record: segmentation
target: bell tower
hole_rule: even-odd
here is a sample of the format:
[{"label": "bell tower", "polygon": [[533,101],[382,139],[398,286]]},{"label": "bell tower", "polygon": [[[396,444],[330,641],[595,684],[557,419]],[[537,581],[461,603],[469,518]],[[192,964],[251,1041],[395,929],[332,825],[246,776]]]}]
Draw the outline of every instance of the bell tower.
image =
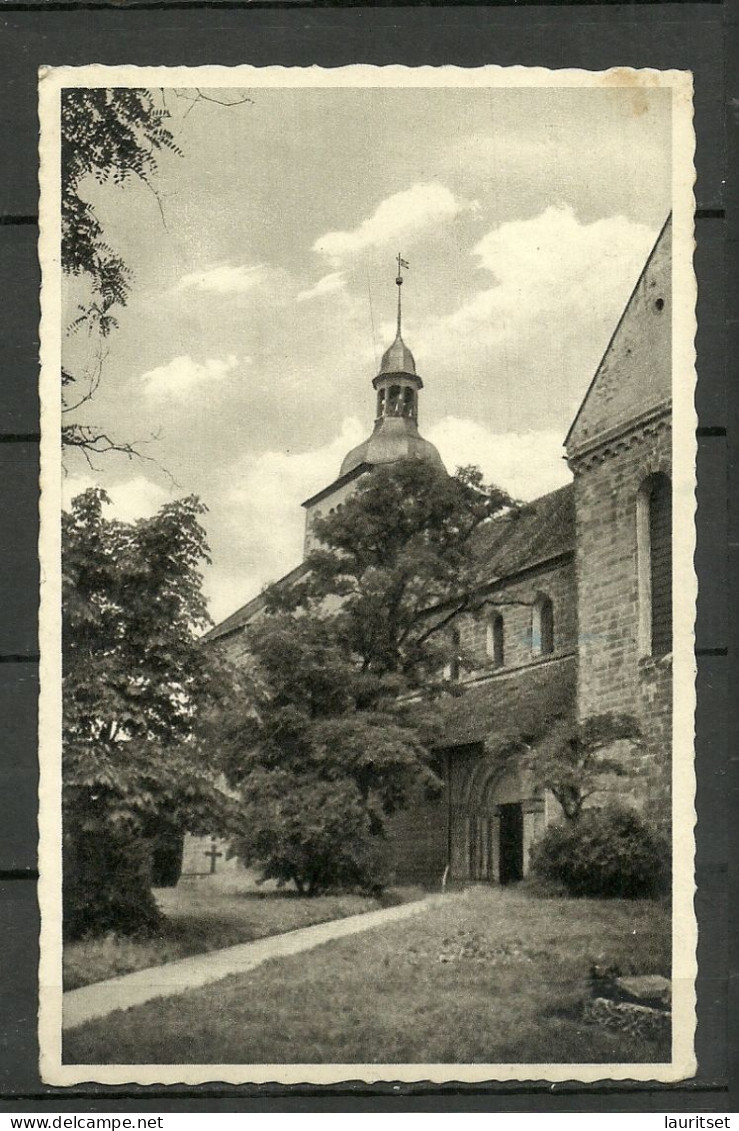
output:
[{"label": "bell tower", "polygon": [[424,384],[416,373],[414,357],[402,339],[402,310],[401,299],[403,280],[402,270],[409,266],[399,253],[397,257],[398,271],[395,281],[398,289],[397,298],[397,328],[395,340],[383,356],[379,371],[373,380],[373,386],[377,392],[376,424],[384,419],[401,417],[418,423],[418,393]]},{"label": "bell tower", "polygon": [[372,382],[376,395],[376,407],[373,433],[364,442],[349,452],[342,463],[340,475],[345,476],[361,464],[376,465],[396,462],[403,459],[420,459],[440,471],[446,471],[436,448],[420,436],[418,429],[419,394],[424,384],[417,372],[414,357],[402,338],[402,302],[403,270],[408,270],[408,264],[399,253],[396,259],[398,268],[395,282],[397,286],[397,325],[395,339],[383,355],[378,372]]},{"label": "bell tower", "polygon": [[408,263],[397,254],[397,325],[395,339],[383,355],[378,372],[372,382],[376,395],[374,428],[369,437],[350,451],[344,459],[337,479],[325,489],[303,503],[306,510],[305,554],[313,548],[314,542],[311,528],[313,519],[336,508],[356,489],[356,481],[376,466],[406,460],[421,460],[437,473],[447,474],[443,462],[435,446],[420,436],[418,429],[418,402],[423,383],[417,372],[414,357],[402,338],[402,301],[403,271],[408,269]]}]

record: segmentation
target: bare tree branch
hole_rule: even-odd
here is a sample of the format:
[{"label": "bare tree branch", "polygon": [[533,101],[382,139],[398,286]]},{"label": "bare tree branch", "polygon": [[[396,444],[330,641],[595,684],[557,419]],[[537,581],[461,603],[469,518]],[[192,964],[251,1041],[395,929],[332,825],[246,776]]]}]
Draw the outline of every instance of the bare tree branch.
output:
[{"label": "bare tree branch", "polygon": [[141,451],[140,447],[157,441],[161,434],[157,432],[144,439],[135,439],[129,442],[117,440],[100,427],[93,425],[83,425],[76,423],[62,426],[62,441],[63,447],[76,449],[82,452],[91,470],[97,471],[101,470],[93,463],[92,456],[113,453],[125,455],[129,460],[138,459],[154,464],[168,479],[173,487],[179,489],[181,486],[168,469],[161,464],[156,458]]},{"label": "bare tree branch", "polygon": [[[189,88],[185,89],[174,89],[175,96],[184,100],[192,103],[191,108],[200,101],[209,102],[222,106],[229,107],[246,104],[253,104],[254,100],[248,96],[244,95],[233,99],[221,98],[205,93],[201,88]],[[185,113],[189,114],[190,110]]]}]

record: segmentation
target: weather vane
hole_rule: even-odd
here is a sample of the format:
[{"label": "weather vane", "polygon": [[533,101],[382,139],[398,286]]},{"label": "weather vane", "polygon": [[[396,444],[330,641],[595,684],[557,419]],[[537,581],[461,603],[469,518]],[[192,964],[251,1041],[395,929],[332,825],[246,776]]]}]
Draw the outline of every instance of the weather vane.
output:
[{"label": "weather vane", "polygon": [[396,259],[398,266],[398,273],[396,279],[396,283],[398,286],[402,286],[403,280],[402,273],[402,269],[409,269],[409,263],[398,253]]},{"label": "weather vane", "polygon": [[398,287],[397,331],[398,339],[401,335],[401,289],[403,282],[402,269],[408,269],[409,265],[399,252],[396,258],[398,269],[398,273],[395,281]]}]

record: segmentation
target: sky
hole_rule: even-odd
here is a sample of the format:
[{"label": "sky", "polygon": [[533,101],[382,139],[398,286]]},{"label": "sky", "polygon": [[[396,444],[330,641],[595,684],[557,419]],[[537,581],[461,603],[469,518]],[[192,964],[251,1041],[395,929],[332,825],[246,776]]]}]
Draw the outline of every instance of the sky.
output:
[{"label": "sky", "polygon": [[[403,333],[424,383],[419,405],[420,433],[436,444],[449,470],[472,462],[517,497],[528,500],[570,481],[561,444],[671,206],[670,91],[564,88],[471,89],[288,88],[229,92],[230,107],[167,89],[163,96],[181,155],[164,153],[151,186],[84,183],[82,192],[94,205],[110,243],[133,272],[131,296],[106,344],[101,384],[84,417],[139,445],[145,460],[98,456],[92,470],[77,452],[64,457],[66,499],[93,484],[105,487],[112,500],[110,513],[127,520],[148,516],[170,499],[195,492],[209,508],[204,520],[214,561],[204,574],[212,617],[222,619],[300,561],[304,526],[302,502],[336,478],[345,453],[370,433],[374,414],[373,376],[395,330],[395,257],[399,251],[410,264],[403,289]],[[92,365],[99,345],[82,331],[64,335],[66,362],[78,371]],[[85,294],[71,281],[65,297],[67,324]]]}]

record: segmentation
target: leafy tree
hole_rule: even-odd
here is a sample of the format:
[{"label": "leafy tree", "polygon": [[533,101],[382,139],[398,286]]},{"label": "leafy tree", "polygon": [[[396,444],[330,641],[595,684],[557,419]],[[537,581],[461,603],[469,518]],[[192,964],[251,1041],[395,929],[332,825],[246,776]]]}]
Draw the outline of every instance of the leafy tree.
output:
[{"label": "leafy tree", "polygon": [[450,623],[460,614],[478,607],[476,592],[483,577],[479,556],[475,552],[474,535],[481,525],[514,505],[510,497],[499,488],[484,485],[479,468],[462,468],[451,477],[418,461],[410,460],[376,468],[360,482],[357,491],[335,513],[315,520],[314,530],[322,545],[307,557],[307,577],[289,588],[275,586],[269,595],[271,608],[308,609],[321,607],[328,598],[340,598],[341,607],[334,620],[364,673],[386,678],[394,674],[402,685],[419,686],[438,670]]},{"label": "leafy tree", "polygon": [[336,513],[316,521],[315,530],[323,545],[307,558],[307,574],[289,587],[279,583],[267,593],[268,616],[250,627],[249,644],[261,690],[250,713],[238,712],[225,720],[218,744],[226,753],[226,775],[243,791],[245,830],[238,847],[245,860],[261,863],[265,873],[311,891],[336,883],[381,884],[383,876],[381,844],[387,817],[407,805],[414,796],[440,788],[433,766],[433,750],[439,736],[438,715],[424,690],[446,657],[445,631],[455,616],[474,605],[479,573],[472,537],[480,525],[512,503],[507,494],[483,485],[479,471],[467,468],[451,479],[413,461],[374,470]]},{"label": "leafy tree", "polygon": [[368,814],[350,780],[322,778],[319,773],[294,773],[276,768],[270,771],[257,766],[249,776],[243,811],[244,834],[234,843],[238,854],[246,861],[261,865],[263,878],[293,883],[300,894],[314,895],[331,888],[359,886],[366,890],[383,887],[383,858],[369,824]]},{"label": "leafy tree", "polygon": [[[120,185],[137,181],[148,186],[159,203],[155,184],[161,158],[167,153],[183,156],[170,127],[174,119],[166,106],[165,93],[139,88],[65,88],[61,101],[61,265],[65,275],[86,280],[90,296],[79,306],[68,332],[86,331],[97,343],[97,354],[90,371],[74,373],[65,366],[61,373],[63,415],[62,442],[65,447],[82,451],[90,463],[93,455],[117,450],[131,457],[140,454],[134,444],[111,436],[104,427],[71,420],[71,415],[92,400],[101,380],[106,338],[118,325],[118,312],[126,306],[132,281],[132,271],[108,240],[86,190],[91,182]],[[248,96],[231,94],[225,98],[193,88],[170,92],[188,104],[184,117],[201,101],[229,107],[253,101]]]},{"label": "leafy tree", "polygon": [[422,725],[409,705],[397,702],[394,691],[360,672],[335,619],[311,612],[303,615],[274,614],[252,628],[249,638],[252,660],[250,709],[245,710],[243,701],[219,715],[216,730],[210,729],[209,742],[221,751],[226,777],[242,793],[242,831],[234,847],[245,862],[261,865],[264,877],[293,882],[298,889],[312,894],[334,885],[370,887],[381,883],[381,842],[387,817],[401,808],[418,791],[433,790],[440,785],[430,766],[430,750],[434,721],[428,712]]},{"label": "leafy tree", "polygon": [[216,656],[199,647],[196,633],[209,622],[201,590],[200,565],[209,555],[199,518],[205,508],[194,496],[165,505],[154,517],[129,524],[104,518],[103,507],[108,499],[102,490],[92,489],[77,497],[63,517],[63,778],[65,865],[65,928],[69,934],[115,929],[129,932],[156,923],[158,916],[150,890],[151,839],[164,828],[211,830],[227,817],[227,801],[192,731],[227,686],[226,672]]},{"label": "leafy tree", "polygon": [[613,713],[594,716],[578,722],[568,716],[544,711],[542,716],[547,718],[546,726],[530,732],[511,733],[498,740],[498,753],[501,757],[517,760],[539,786],[549,789],[559,803],[566,818],[571,822],[578,821],[589,798],[608,789],[608,778],[627,776],[630,772],[628,759],[634,745],[640,743],[640,727],[633,716]]},{"label": "leafy tree", "polygon": [[[89,285],[90,299],[79,306],[69,331],[84,329],[102,343],[117,325],[116,311],[126,305],[131,283],[131,271],[108,241],[93,206],[85,197],[85,185],[91,177],[99,183],[121,184],[137,179],[151,187],[162,151],[181,154],[168,127],[169,111],[156,105],[153,92],[143,89],[75,88],[62,91],[61,116],[61,267],[67,275],[85,278]],[[136,452],[131,444],[115,440],[101,427],[71,421],[70,414],[92,399],[101,379],[103,356],[101,349],[92,372],[74,374],[68,369],[62,369],[62,396],[64,419],[61,442],[67,447],[76,448],[88,455],[114,450],[131,455]]]}]

